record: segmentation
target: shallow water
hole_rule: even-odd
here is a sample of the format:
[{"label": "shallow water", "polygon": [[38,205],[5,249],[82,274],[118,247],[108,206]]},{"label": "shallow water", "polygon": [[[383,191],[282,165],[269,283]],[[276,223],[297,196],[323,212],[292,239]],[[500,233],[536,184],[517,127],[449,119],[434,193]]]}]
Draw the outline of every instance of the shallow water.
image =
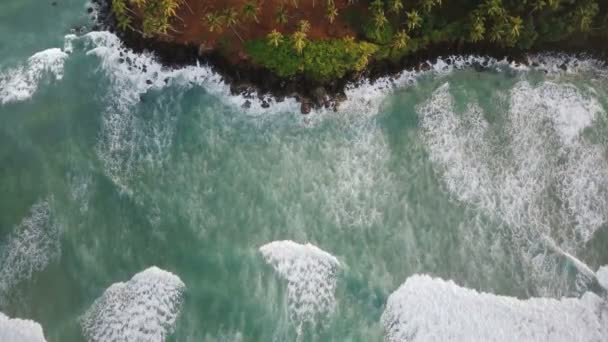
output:
[{"label": "shallow water", "polygon": [[[231,96],[219,77],[204,66],[165,71],[149,57],[123,50],[115,36],[104,31],[70,36],[70,26],[90,23],[81,0],[60,1],[56,7],[29,0],[0,3],[0,296],[0,313],[40,323],[49,342],[128,340],[130,336],[156,341],[382,341],[386,333],[381,319],[390,295],[414,274],[429,274],[481,292],[527,299],[533,297],[587,297],[598,291],[592,276],[564,253],[579,259],[592,273],[608,263],[608,69],[592,59],[570,60],[567,72],[558,67],[567,57],[534,56],[540,67],[531,68],[490,60],[484,72],[467,66],[468,57],[437,62],[432,71],[421,74],[405,72],[397,78],[348,90],[350,99],[335,112],[316,112],[303,117],[292,98],[264,110],[256,100],[250,109],[241,109],[244,98]],[[142,332],[135,321],[118,332],[106,332],[127,307],[148,329]],[[55,14],[24,25],[38,7]],[[527,316],[528,307],[513,303],[511,317]],[[541,321],[530,328],[540,331],[552,322]],[[583,300],[565,308],[588,305]]]}]

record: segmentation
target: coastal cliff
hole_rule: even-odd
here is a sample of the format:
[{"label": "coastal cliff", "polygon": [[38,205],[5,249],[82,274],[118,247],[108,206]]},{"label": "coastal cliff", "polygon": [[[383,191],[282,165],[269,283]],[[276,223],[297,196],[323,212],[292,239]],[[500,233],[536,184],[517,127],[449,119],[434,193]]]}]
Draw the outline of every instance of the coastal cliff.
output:
[{"label": "coastal cliff", "polygon": [[315,107],[335,108],[345,96],[343,90],[347,84],[394,74],[406,68],[425,69],[436,57],[460,54],[476,54],[525,63],[525,54],[531,52],[565,52],[573,54],[589,54],[604,59],[608,46],[608,0],[422,0],[418,1],[382,0],[367,1],[361,0],[207,0],[95,0],[100,7],[102,24],[119,35],[127,47],[140,51],[152,51],[166,66],[178,66],[198,63],[209,63],[230,83],[232,92],[242,94],[270,94],[279,100],[288,96],[298,99],[305,114]]}]

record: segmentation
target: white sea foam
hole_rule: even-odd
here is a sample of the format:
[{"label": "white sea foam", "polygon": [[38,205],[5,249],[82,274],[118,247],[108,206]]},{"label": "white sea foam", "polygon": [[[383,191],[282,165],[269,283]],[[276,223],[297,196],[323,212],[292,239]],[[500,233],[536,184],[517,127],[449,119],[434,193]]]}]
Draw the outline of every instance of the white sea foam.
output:
[{"label": "white sea foam", "polygon": [[608,291],[608,265],[600,267],[596,274],[598,281],[602,287]]},{"label": "white sea foam", "polygon": [[335,309],[335,293],[337,278],[336,278],[340,263],[334,256],[309,243],[304,245],[289,241],[275,241],[260,247],[260,251],[268,264],[272,265],[276,272],[288,282],[287,289],[287,297],[290,318],[297,326],[299,332],[305,322],[315,322],[318,317],[330,314]]},{"label": "white sea foam", "polygon": [[[232,109],[257,120],[270,120],[278,114],[299,112],[299,105],[292,97],[278,103],[273,98],[266,98],[271,108],[263,108],[255,93],[249,99],[241,95],[230,95],[229,86],[208,66],[192,66],[176,69],[162,67],[150,53],[139,54],[125,48],[117,36],[108,32],[90,32],[82,38],[88,54],[99,57],[102,72],[111,80],[111,91],[106,96],[107,106],[102,119],[102,130],[97,148],[99,157],[104,163],[108,176],[123,190],[128,193],[132,191],[130,181],[139,168],[151,164],[155,166],[162,165],[164,157],[171,146],[174,134],[175,110],[159,111],[154,118],[142,118],[136,106],[147,92],[168,87],[188,88],[199,87],[203,91],[221,99],[222,103]],[[330,118],[361,125],[377,114],[386,96],[396,89],[413,84],[423,74],[446,75],[454,70],[468,68],[474,65],[481,65],[490,69],[502,69],[509,68],[524,72],[532,68],[503,60],[474,56],[448,56],[429,64],[429,71],[404,71],[393,77],[385,77],[371,83],[367,81],[349,85],[346,90],[348,100],[341,104],[337,115],[331,115],[331,110],[321,109],[313,111],[312,115],[301,117],[302,122],[307,125]],[[250,108],[240,108],[247,99],[252,103]],[[66,46],[72,46],[73,37],[68,41],[66,36]]]},{"label": "white sea foam", "polygon": [[579,74],[589,74],[597,78],[608,78],[608,69],[604,62],[591,58],[577,58],[573,56],[564,54],[531,54],[526,57],[526,62],[522,63],[489,57],[474,55],[452,55],[438,58],[434,61],[424,62],[422,70],[404,70],[394,76],[382,77],[372,82],[365,80],[347,85],[345,92],[348,98],[339,108],[340,113],[367,113],[372,116],[377,113],[385,97],[398,89],[415,84],[420,77],[431,75],[438,77],[446,76],[456,71],[478,66],[486,70],[499,71],[505,71],[509,70],[521,73],[526,73],[534,71],[543,71],[553,76]]},{"label": "white sea foam", "polygon": [[155,267],[151,267],[137,274],[130,281],[116,283],[110,286],[93,304],[81,319],[81,324],[84,335],[89,342],[128,342],[135,341],[162,342],[172,333],[181,309],[182,297],[185,287],[184,283],[176,275]]},{"label": "white sea foam", "polygon": [[62,79],[63,73],[64,63],[68,55],[60,49],[56,48],[52,48],[37,53],[33,55],[22,65],[17,67],[0,73],[0,102],[3,104],[24,101],[32,97],[37,90],[41,81],[48,75],[57,80]]},{"label": "white sea foam", "polygon": [[[587,141],[581,133],[605,114],[596,99],[584,94],[572,85],[546,82],[535,88],[522,80],[511,90],[504,133],[508,144],[496,139],[497,131],[486,121],[480,108],[472,102],[464,113],[456,113],[448,83],[441,86],[432,96],[430,100],[418,108],[422,119],[423,137],[428,147],[430,157],[448,190],[456,199],[473,205],[486,214],[501,219],[509,228],[509,240],[515,250],[519,251],[533,278],[540,277],[538,292],[547,295],[562,293],[553,287],[557,264],[550,256],[542,255],[547,237],[560,242],[560,247],[572,254],[576,253],[608,219],[608,176],[604,171],[608,165],[600,147]],[[498,154],[496,150],[508,152]]]},{"label": "white sea foam", "polygon": [[207,66],[190,66],[178,69],[166,68],[159,64],[152,54],[139,54],[125,48],[118,37],[108,32],[91,32],[84,36],[85,46],[88,50],[87,54],[97,56],[100,60],[101,69],[111,82],[110,92],[107,96],[107,107],[104,112],[102,122],[102,130],[98,147],[98,154],[105,165],[106,171],[113,181],[125,191],[130,192],[129,181],[135,171],[141,165],[162,163],[162,159],[172,142],[174,132],[175,108],[155,108],[156,112],[153,118],[142,119],[138,114],[136,105],[140,103],[141,97],[150,91],[170,87],[187,89],[198,86],[203,88],[205,92],[221,98],[229,106],[256,117],[261,111],[266,114],[295,111],[297,103],[292,99],[277,103],[271,99],[266,100],[272,104],[272,109],[263,109],[261,101],[252,100],[250,109],[241,109],[241,105],[247,100],[242,96],[230,96],[230,87],[222,81],[222,77]]},{"label": "white sea foam", "polygon": [[606,301],[592,293],[586,293],[580,298],[563,298],[559,300],[546,298],[533,298],[525,300],[485,293],[458,286],[452,282],[423,275],[414,275],[389,296],[385,310],[381,318],[385,331],[387,341],[394,342],[417,341],[562,341],[605,341],[608,337],[608,307]]},{"label": "white sea foam", "polygon": [[383,219],[383,212],[391,199],[391,184],[394,184],[393,174],[382,169],[388,164],[389,154],[386,138],[380,130],[376,128],[359,130],[353,139],[338,147],[330,146],[324,152],[336,162],[332,167],[332,187],[319,189],[325,194],[326,201],[325,209],[333,219],[337,226],[346,228],[353,227],[370,227],[381,223]]},{"label": "white sea foam", "polygon": [[6,242],[2,244],[0,251],[0,303],[4,300],[8,292],[16,285],[23,281],[31,278],[34,273],[43,270],[50,262],[59,257],[61,252],[60,243],[60,227],[53,219],[50,206],[48,201],[44,200],[38,202],[32,206],[29,213],[13,231]]},{"label": "white sea foam", "polygon": [[12,319],[0,312],[0,341],[5,342],[46,342],[42,327],[37,322],[15,318]]}]

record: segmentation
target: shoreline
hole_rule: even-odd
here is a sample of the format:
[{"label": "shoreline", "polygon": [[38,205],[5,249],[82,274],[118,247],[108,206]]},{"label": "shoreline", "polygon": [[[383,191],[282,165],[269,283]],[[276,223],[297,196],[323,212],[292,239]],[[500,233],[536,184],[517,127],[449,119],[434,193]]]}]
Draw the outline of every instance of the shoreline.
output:
[{"label": "shoreline", "polygon": [[[200,64],[207,65],[217,72],[230,87],[231,95],[242,95],[247,99],[243,106],[247,108],[256,93],[264,108],[271,107],[264,97],[270,96],[278,103],[289,97],[294,98],[300,103],[301,114],[308,114],[314,109],[324,108],[336,110],[340,103],[347,99],[345,92],[346,86],[366,81],[373,83],[381,78],[394,76],[405,70],[426,71],[440,58],[467,55],[493,58],[528,66],[528,56],[532,54],[566,54],[574,58],[589,57],[603,61],[608,61],[608,45],[603,46],[601,39],[576,39],[547,45],[528,50],[506,49],[486,44],[470,44],[434,46],[404,57],[396,63],[383,60],[372,60],[363,71],[355,73],[347,73],[344,77],[327,82],[314,81],[304,75],[298,75],[294,77],[283,78],[264,68],[245,62],[233,63],[216,51],[203,51],[193,44],[184,44],[143,37],[135,31],[122,31],[117,29],[115,19],[111,11],[107,0],[92,0],[91,4],[97,8],[97,20],[93,29],[100,27],[116,34],[126,47],[138,53],[145,52],[152,52],[160,64],[166,67],[176,68]],[[472,66],[478,70],[484,70],[488,67],[480,63]],[[566,62],[560,68],[567,68]]]}]

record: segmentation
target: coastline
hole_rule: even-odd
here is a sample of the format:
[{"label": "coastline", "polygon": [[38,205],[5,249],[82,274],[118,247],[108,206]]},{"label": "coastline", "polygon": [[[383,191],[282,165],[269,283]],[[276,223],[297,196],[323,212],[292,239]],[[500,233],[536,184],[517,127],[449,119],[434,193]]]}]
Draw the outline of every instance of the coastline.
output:
[{"label": "coastline", "polygon": [[[263,99],[268,95],[280,103],[287,97],[295,98],[300,104],[301,114],[308,114],[314,109],[323,108],[336,110],[340,103],[347,99],[345,92],[346,86],[366,81],[373,83],[381,78],[394,76],[405,70],[424,71],[430,69],[437,60],[444,57],[470,55],[504,60],[527,66],[529,62],[527,56],[540,53],[549,55],[566,54],[575,58],[589,57],[603,61],[608,61],[608,45],[602,44],[601,38],[577,39],[550,44],[527,50],[501,48],[488,44],[476,44],[468,43],[457,45],[436,45],[406,56],[397,62],[372,59],[362,72],[349,72],[343,77],[326,82],[315,81],[301,74],[293,77],[283,78],[265,68],[241,61],[237,63],[232,62],[215,50],[203,51],[197,45],[175,43],[152,38],[145,38],[135,31],[124,31],[117,28],[116,21],[107,0],[92,0],[92,4],[97,11],[97,20],[93,29],[104,29],[116,34],[126,47],[138,53],[145,52],[153,53],[160,64],[166,67],[175,68],[200,64],[207,65],[220,75],[226,83],[230,85],[230,90],[233,95],[243,95],[244,98],[254,100],[254,93],[262,103],[262,107],[270,107],[269,103]],[[481,70],[489,67],[481,63],[471,65],[476,69]],[[248,99],[242,106],[246,107],[251,104]],[[567,69],[565,62],[560,68]]]}]

